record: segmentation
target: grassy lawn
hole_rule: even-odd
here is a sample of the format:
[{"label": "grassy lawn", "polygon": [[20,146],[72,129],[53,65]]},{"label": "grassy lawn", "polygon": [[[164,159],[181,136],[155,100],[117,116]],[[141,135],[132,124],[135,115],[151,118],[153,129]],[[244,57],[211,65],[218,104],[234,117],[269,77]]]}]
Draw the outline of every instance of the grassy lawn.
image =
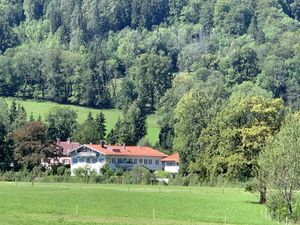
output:
[{"label": "grassy lawn", "polygon": [[[39,102],[31,100],[23,100],[19,99],[16,101],[23,105],[29,116],[32,112],[35,118],[41,117],[44,120],[50,108],[57,106],[69,107],[75,110],[78,114],[78,122],[81,122],[85,120],[89,112],[92,112],[93,115],[95,115],[101,111],[104,113],[107,122],[106,125],[108,130],[111,130],[114,126],[117,120],[122,114],[120,110],[103,110],[77,106],[69,105],[63,105],[51,102]],[[159,129],[157,124],[155,115],[148,116],[148,133],[147,137],[150,141],[150,142],[154,144],[158,141]],[[13,98],[1,98],[5,99],[8,104],[11,104]]]},{"label": "grassy lawn", "polygon": [[269,218],[265,218],[266,208],[255,203],[257,196],[245,192],[241,189],[235,188],[182,187],[138,186],[123,185],[77,184],[54,184],[36,183],[32,187],[30,183],[0,183],[0,224],[86,224],[134,224],[138,225],[143,224],[155,224],[159,225],[174,224],[192,224],[207,225],[228,224],[269,225],[273,224]]}]

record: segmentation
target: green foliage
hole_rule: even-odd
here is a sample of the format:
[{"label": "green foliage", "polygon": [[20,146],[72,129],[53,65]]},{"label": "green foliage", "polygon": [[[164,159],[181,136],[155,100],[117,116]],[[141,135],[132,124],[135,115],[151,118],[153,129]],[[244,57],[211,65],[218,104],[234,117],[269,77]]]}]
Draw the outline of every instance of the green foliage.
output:
[{"label": "green foliage", "polygon": [[235,102],[229,101],[226,107],[221,110],[202,133],[199,139],[199,149],[204,155],[204,161],[212,178],[223,175],[230,180],[244,180],[255,175],[254,172],[257,165],[258,156],[266,144],[279,130],[284,114],[283,102],[279,99],[272,100],[256,96],[258,97],[251,97]]},{"label": "green foliage", "polygon": [[105,180],[109,179],[114,173],[113,172],[110,168],[108,163],[104,164],[101,168],[100,171]]},{"label": "green foliage", "polygon": [[270,211],[271,217],[275,220],[281,221],[285,221],[287,216],[289,216],[288,213],[287,206],[286,208],[286,203],[282,197],[282,196],[277,193],[271,193],[270,195],[269,193],[267,204],[268,210]]},{"label": "green foliage", "polygon": [[98,115],[96,119],[93,118],[91,113],[89,113],[87,119],[83,123],[79,125],[73,133],[73,139],[74,139],[80,143],[92,143],[96,144],[100,142],[100,140],[103,140],[104,138],[103,134],[105,134],[105,119],[103,114],[101,113]]},{"label": "green foliage", "polygon": [[57,174],[59,175],[63,175],[64,174],[66,169],[65,166],[59,166],[57,169]]},{"label": "green foliage", "polygon": [[123,117],[122,120],[119,119],[115,126],[114,130],[112,130],[108,136],[108,142],[112,144],[117,144],[115,143],[130,145],[136,145],[142,138],[146,136],[147,132],[146,116],[144,112],[139,108],[137,104],[134,103],[129,107],[127,111],[123,113]]},{"label": "green foliage", "polygon": [[31,170],[36,167],[40,165],[42,160],[46,159],[48,157],[52,156],[52,153],[56,151],[55,145],[53,145],[47,141],[46,134],[46,129],[45,125],[37,121],[28,122],[19,128],[14,131],[12,135],[14,145],[13,152],[13,156],[15,163],[15,167],[19,166],[26,169]]},{"label": "green foliage", "polygon": [[70,138],[76,127],[77,123],[76,119],[77,119],[77,112],[69,108],[55,107],[50,110],[47,116],[46,121],[48,124],[48,135],[51,140],[56,140],[56,138],[60,138],[62,140],[66,140]]},{"label": "green foliage", "polygon": [[155,182],[155,177],[147,168],[140,166],[136,166],[131,170],[129,171],[124,173],[124,182],[130,184],[151,184],[154,180]]},{"label": "green foliage", "polygon": [[220,109],[222,105],[224,100],[220,96],[226,98],[227,94],[226,85],[219,83],[217,79],[212,82],[209,80],[204,84],[200,84],[197,89],[193,89],[186,94],[178,103],[174,112],[174,117],[176,122],[174,125],[175,136],[173,144],[174,144],[174,149],[178,149],[180,153],[181,163],[181,172],[185,175],[188,171],[187,167],[190,162],[195,162],[197,157],[200,155],[199,148],[197,142],[202,132],[208,125],[210,121]]},{"label": "green foliage", "polygon": [[263,170],[267,172],[267,182],[270,190],[275,190],[278,197],[280,201],[275,200],[275,204],[279,204],[280,202],[284,202],[285,208],[287,211],[289,216],[292,217],[294,213],[293,206],[295,203],[295,193],[298,188],[300,183],[299,181],[300,167],[298,163],[299,159],[299,149],[300,141],[299,137],[300,129],[299,117],[299,113],[289,116],[280,130],[273,141],[268,144],[262,153],[260,159],[260,165]]}]

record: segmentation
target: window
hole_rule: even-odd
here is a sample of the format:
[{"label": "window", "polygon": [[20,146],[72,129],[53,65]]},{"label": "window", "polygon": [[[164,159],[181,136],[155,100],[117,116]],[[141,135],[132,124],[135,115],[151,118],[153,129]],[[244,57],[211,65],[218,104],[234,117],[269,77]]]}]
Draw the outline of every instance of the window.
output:
[{"label": "window", "polygon": [[98,158],[98,160],[101,164],[104,160],[103,158]]},{"label": "window", "polygon": [[112,158],[112,163],[116,163],[116,158]]},{"label": "window", "polygon": [[141,159],[139,159],[139,164],[142,164],[143,162],[143,160]]},{"label": "window", "polygon": [[122,159],[120,158],[118,158],[118,163],[121,163],[122,161]]},{"label": "window", "polygon": [[152,164],[152,159],[149,159],[149,164]]},{"label": "window", "polygon": [[159,160],[155,160],[155,164],[158,165],[159,165]]},{"label": "window", "polygon": [[82,163],[84,162],[84,158],[83,157],[79,157],[79,162]]},{"label": "window", "polygon": [[97,163],[97,158],[92,158],[92,162],[93,164]]},{"label": "window", "polygon": [[91,158],[86,158],[86,163],[91,163]]},{"label": "window", "polygon": [[77,158],[72,158],[72,163],[75,164],[78,162]]},{"label": "window", "polygon": [[128,163],[132,163],[132,159],[130,157],[128,160]]},{"label": "window", "polygon": [[144,159],[144,164],[148,164],[148,159]]},{"label": "window", "polygon": [[123,158],[122,161],[122,163],[126,163],[127,162],[127,158]]},{"label": "window", "polygon": [[137,159],[134,159],[133,163],[136,164],[137,164]]}]

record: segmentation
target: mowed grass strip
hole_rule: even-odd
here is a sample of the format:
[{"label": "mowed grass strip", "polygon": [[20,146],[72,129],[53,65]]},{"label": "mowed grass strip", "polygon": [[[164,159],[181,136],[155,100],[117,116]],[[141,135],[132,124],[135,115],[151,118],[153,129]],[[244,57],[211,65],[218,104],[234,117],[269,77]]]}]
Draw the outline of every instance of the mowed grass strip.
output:
[{"label": "mowed grass strip", "polygon": [[[27,112],[28,116],[32,113],[36,120],[40,115],[43,121],[45,119],[47,114],[51,108],[56,106],[65,107],[69,107],[77,112],[78,116],[77,122],[81,123],[87,118],[89,111],[95,116],[101,111],[105,114],[107,130],[109,131],[113,128],[117,121],[119,117],[121,117],[122,113],[120,110],[112,109],[111,110],[99,109],[70,105],[66,105],[50,102],[43,102],[30,100],[14,99],[24,107]],[[147,120],[148,130],[147,137],[152,144],[155,144],[158,140],[159,132],[159,128],[157,124],[157,119],[154,115],[150,115]],[[2,97],[9,105],[13,102],[13,98],[6,98]]]},{"label": "mowed grass strip", "polygon": [[266,207],[254,203],[259,198],[238,188],[181,187],[146,186],[126,185],[74,184],[56,184],[34,183],[33,187],[30,183],[0,183],[0,224],[123,224],[196,224],[203,225],[230,224],[269,225],[273,224],[268,217],[266,219]]}]

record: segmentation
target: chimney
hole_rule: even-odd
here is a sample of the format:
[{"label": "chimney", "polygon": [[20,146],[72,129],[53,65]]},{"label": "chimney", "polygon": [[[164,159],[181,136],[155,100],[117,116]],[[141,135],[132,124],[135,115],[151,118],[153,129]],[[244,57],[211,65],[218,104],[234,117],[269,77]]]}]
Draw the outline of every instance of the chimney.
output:
[{"label": "chimney", "polygon": [[123,145],[123,150],[127,149],[126,148],[125,142]]},{"label": "chimney", "polygon": [[100,140],[100,146],[103,148],[105,148],[105,145],[104,147],[105,143],[103,140]]},{"label": "chimney", "polygon": [[56,138],[57,145],[60,145],[60,138]]},{"label": "chimney", "polygon": [[69,137],[67,140],[68,145],[69,143],[70,145],[71,140]]}]

